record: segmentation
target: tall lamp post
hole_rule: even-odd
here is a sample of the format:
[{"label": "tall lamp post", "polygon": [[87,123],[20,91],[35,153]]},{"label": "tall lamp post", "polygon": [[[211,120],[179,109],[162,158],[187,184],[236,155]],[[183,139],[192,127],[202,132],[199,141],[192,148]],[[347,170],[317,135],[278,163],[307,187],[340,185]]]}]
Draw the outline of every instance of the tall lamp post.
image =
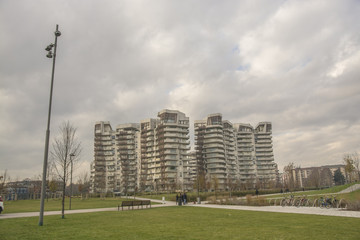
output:
[{"label": "tall lamp post", "polygon": [[[54,80],[55,64],[57,45],[57,39],[61,34],[61,33],[58,29],[58,25],[56,25],[56,31],[54,32],[55,36],[55,40],[54,44],[52,43],[45,48],[46,51],[48,51],[47,57],[49,58],[53,58],[52,72],[51,79],[50,95],[49,102],[48,117],[47,124],[46,137],[45,144],[44,159],[43,168],[42,181],[41,196],[40,209],[39,226],[42,226],[43,224],[44,205],[44,201],[46,193],[46,176],[48,160],[49,139],[50,133],[50,122],[51,112],[52,100],[53,84]],[[54,46],[54,53],[52,53],[52,49]]]},{"label": "tall lamp post", "polygon": [[71,210],[71,206],[72,190],[73,185],[72,183],[73,167],[73,157],[76,155],[73,153],[70,154],[71,168],[70,183],[70,191],[69,206],[69,210]]}]

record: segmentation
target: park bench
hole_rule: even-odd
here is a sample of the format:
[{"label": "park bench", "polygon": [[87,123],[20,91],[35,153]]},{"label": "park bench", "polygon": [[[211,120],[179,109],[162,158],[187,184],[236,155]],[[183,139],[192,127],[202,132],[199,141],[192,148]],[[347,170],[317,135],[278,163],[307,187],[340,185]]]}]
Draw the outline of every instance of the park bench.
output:
[{"label": "park bench", "polygon": [[[123,211],[123,207],[128,207],[129,210],[131,206],[131,209],[134,209],[134,206],[137,206],[139,210],[139,207],[143,208],[143,206],[146,206],[146,209],[149,205],[151,209],[151,201],[149,200],[136,200],[134,201],[124,201],[121,203],[121,207]],[[118,212],[120,208],[120,205],[118,205]]]}]

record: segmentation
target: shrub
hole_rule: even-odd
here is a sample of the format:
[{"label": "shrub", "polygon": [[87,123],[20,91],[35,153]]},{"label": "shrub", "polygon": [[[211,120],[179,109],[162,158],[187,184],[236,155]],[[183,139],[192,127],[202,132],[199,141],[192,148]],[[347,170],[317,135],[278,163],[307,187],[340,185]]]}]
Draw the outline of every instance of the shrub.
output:
[{"label": "shrub", "polygon": [[246,196],[246,201],[247,205],[250,205],[251,207],[252,203],[252,195],[248,194]]},{"label": "shrub", "polygon": [[347,205],[347,210],[356,211],[360,211],[360,200],[355,200],[357,201],[349,202]]}]

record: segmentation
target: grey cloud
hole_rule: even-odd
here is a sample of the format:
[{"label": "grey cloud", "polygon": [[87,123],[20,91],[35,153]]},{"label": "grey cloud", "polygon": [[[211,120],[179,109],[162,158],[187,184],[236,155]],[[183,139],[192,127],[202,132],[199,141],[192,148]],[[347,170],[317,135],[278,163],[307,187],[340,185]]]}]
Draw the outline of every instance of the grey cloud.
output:
[{"label": "grey cloud", "polygon": [[[221,112],[224,118],[234,122],[246,122],[254,125],[260,121],[272,121],[274,126],[274,149],[276,161],[281,167],[291,161],[303,165],[319,164],[339,163],[344,152],[359,151],[359,137],[354,130],[360,126],[357,110],[360,86],[358,82],[360,41],[358,12],[360,5],[357,1],[310,1],[229,1],[222,3],[215,1],[160,1],[155,3],[146,1],[53,1],[21,2],[6,0],[0,2],[0,28],[2,35],[0,46],[0,112],[2,117],[0,121],[0,170],[7,169],[15,175],[32,177],[35,171],[41,172],[52,61],[46,58],[44,48],[54,40],[53,32],[55,24],[59,24],[62,35],[59,40],[55,79],[51,133],[52,138],[62,121],[69,120],[78,128],[78,133],[84,146],[83,157],[85,169],[92,159],[93,124],[99,120],[110,120],[113,126],[126,122],[137,122],[145,118],[154,117],[163,108],[179,109],[190,116],[191,121],[204,118],[208,113]],[[16,149],[8,146],[19,139],[20,143]],[[27,167],[30,171],[21,168],[25,158]]]}]

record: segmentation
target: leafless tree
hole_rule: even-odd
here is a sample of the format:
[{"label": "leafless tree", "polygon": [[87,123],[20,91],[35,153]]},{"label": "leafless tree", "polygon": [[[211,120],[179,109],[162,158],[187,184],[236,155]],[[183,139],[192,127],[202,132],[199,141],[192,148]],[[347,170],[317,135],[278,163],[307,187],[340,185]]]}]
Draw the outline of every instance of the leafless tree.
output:
[{"label": "leafless tree", "polygon": [[[65,217],[64,213],[65,193],[67,181],[69,176],[70,172],[71,161],[78,161],[81,151],[81,144],[78,140],[76,136],[76,130],[73,126],[68,120],[62,124],[59,128],[59,135],[55,138],[52,146],[52,150],[51,154],[52,158],[55,168],[55,170],[59,178],[63,182],[62,191],[62,218]],[[70,154],[73,156],[70,158]]]},{"label": "leafless tree", "polygon": [[215,174],[211,179],[211,182],[214,190],[215,196],[215,200],[217,197],[217,192],[219,188],[219,181],[217,177],[216,176]]},{"label": "leafless tree", "polygon": [[314,168],[309,176],[308,181],[309,186],[310,186],[314,187],[319,188],[321,184],[320,171],[318,168]]},{"label": "leafless tree", "polygon": [[226,180],[226,182],[227,188],[229,192],[229,196],[232,197],[232,192],[236,189],[237,185],[236,179],[232,178],[229,175]]},{"label": "leafless tree", "polygon": [[321,170],[320,177],[321,186],[332,186],[333,182],[333,177],[331,172],[329,168],[325,168]]},{"label": "leafless tree", "polygon": [[353,164],[355,169],[357,173],[357,176],[359,182],[360,180],[360,157],[358,153],[356,152],[354,153],[353,154]]},{"label": "leafless tree", "polygon": [[5,169],[3,174],[1,175],[0,176],[0,195],[3,194],[5,194],[6,184],[9,180],[9,176],[7,170],[8,169]]},{"label": "leafless tree", "polygon": [[353,156],[350,154],[345,154],[343,158],[343,159],[345,166],[345,171],[346,173],[349,177],[350,182],[352,182],[352,176],[354,169],[355,171]]},{"label": "leafless tree", "polygon": [[84,198],[84,196],[83,195],[88,193],[90,188],[90,181],[89,177],[88,172],[82,172],[78,178],[77,185],[78,183],[78,189],[81,194],[82,198]]},{"label": "leafless tree", "polygon": [[287,178],[287,182],[285,182],[286,188],[294,188],[295,186],[295,180],[293,174],[293,169],[295,169],[295,166],[293,162],[290,163],[284,167],[284,170],[283,168],[285,175],[286,173]]}]

